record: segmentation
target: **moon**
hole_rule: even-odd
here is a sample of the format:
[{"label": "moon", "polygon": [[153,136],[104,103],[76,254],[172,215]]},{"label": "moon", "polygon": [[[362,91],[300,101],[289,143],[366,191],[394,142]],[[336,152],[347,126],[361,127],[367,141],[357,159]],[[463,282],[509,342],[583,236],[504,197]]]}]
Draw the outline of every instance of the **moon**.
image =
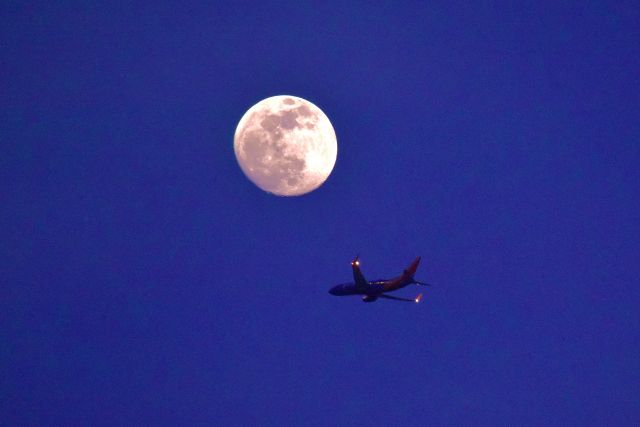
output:
[{"label": "moon", "polygon": [[324,183],[332,171],[337,157],[337,142],[335,132],[328,118],[316,105],[302,98],[286,95],[280,95],[267,98],[252,106],[244,115],[238,124],[234,137],[234,149],[237,160],[244,174],[255,184],[264,191],[280,196],[299,196],[313,191]]}]

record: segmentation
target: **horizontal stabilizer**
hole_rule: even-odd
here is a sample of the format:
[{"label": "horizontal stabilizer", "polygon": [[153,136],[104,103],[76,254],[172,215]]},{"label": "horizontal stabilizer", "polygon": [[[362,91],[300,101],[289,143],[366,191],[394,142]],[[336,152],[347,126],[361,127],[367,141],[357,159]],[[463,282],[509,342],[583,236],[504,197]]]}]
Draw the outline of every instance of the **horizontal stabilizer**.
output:
[{"label": "horizontal stabilizer", "polygon": [[418,281],[414,281],[413,283],[418,285],[425,286],[431,286],[431,284],[423,282]]}]

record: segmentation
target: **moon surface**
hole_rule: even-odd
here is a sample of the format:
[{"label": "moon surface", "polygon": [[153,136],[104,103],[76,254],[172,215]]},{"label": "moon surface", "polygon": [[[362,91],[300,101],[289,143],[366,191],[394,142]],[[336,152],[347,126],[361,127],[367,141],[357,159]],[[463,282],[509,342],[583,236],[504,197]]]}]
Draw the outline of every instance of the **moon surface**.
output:
[{"label": "moon surface", "polygon": [[314,104],[304,99],[295,96],[281,95],[267,98],[257,103],[246,112],[238,124],[234,137],[234,149],[237,160],[244,174],[260,188],[267,192],[282,196],[297,196],[311,192],[324,183],[332,171],[337,157],[337,144],[335,132],[327,116]]}]

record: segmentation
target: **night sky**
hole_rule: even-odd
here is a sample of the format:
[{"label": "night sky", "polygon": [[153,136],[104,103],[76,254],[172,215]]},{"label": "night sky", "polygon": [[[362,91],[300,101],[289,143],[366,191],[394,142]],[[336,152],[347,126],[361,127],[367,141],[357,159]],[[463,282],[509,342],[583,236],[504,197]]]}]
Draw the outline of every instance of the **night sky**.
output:
[{"label": "night sky", "polygon": [[[0,6],[0,422],[7,426],[79,425],[419,425],[639,425],[640,413],[640,7],[637,2],[477,2],[472,6],[417,2],[182,2],[6,2]],[[332,174],[321,188],[302,197],[282,198],[263,192],[244,176],[232,151],[235,127],[246,110],[263,98],[282,94],[303,97],[320,107],[331,120],[338,139],[338,158]],[[413,286],[395,293],[408,298],[426,292],[420,305],[383,300],[364,305],[358,297],[334,297],[327,289],[352,278],[350,262],[358,253],[367,279],[397,276],[415,256],[423,256],[416,278],[435,285],[427,290]]]}]

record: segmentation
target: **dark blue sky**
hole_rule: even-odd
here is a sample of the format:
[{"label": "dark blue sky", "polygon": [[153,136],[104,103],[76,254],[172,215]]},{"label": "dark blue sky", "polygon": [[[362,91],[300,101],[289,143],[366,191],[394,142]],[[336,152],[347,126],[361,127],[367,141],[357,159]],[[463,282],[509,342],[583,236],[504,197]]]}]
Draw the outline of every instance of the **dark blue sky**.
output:
[{"label": "dark blue sky", "polygon": [[[0,425],[638,425],[640,421],[640,170],[640,8],[636,2],[548,2],[463,5],[353,2],[282,3],[262,2],[191,2],[103,5],[86,2],[4,2],[1,7],[0,124]],[[280,198],[264,193],[246,179],[235,161],[232,139],[239,118],[256,101],[279,93],[300,96],[318,105],[332,121],[340,144],[334,172],[320,189],[300,198]],[[416,278],[434,283],[420,305],[332,297],[327,288],[351,279],[349,261],[358,253],[367,278],[397,275],[417,254],[424,257]],[[417,288],[398,292],[413,297]]]}]

